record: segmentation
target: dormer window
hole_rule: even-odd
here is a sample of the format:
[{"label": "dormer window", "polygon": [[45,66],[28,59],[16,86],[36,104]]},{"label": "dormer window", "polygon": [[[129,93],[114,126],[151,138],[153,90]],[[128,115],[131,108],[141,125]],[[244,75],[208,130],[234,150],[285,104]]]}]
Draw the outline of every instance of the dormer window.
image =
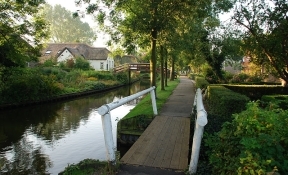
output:
[{"label": "dormer window", "polygon": [[45,55],[50,55],[50,54],[52,51],[51,50],[47,50],[45,53]]}]

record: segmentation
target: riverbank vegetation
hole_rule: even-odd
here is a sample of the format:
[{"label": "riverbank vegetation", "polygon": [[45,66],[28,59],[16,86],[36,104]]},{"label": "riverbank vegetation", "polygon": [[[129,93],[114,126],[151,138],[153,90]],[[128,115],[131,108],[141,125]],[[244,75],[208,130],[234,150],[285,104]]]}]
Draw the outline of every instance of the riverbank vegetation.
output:
[{"label": "riverbank vegetation", "polygon": [[[288,135],[288,130],[284,128],[288,125],[287,115],[287,95],[281,95],[280,91],[275,92],[274,95],[266,95],[263,92],[259,98],[253,101],[249,100],[252,96],[246,97],[247,93],[241,93],[233,91],[220,84],[216,85],[210,84],[204,81],[200,78],[195,77],[195,81],[198,81],[199,86],[207,88],[207,92],[204,96],[204,103],[208,116],[208,124],[204,127],[204,132],[197,171],[197,175],[212,174],[265,174],[269,173],[274,174],[287,174],[288,149],[288,143],[285,139]],[[191,133],[195,132],[194,131],[195,116],[191,117]],[[244,85],[256,88],[253,92],[262,87],[258,86]],[[193,135],[190,136],[192,140]]]},{"label": "riverbank vegetation", "polygon": [[[115,74],[113,72],[105,71],[97,71],[90,69],[89,62],[78,57],[72,66],[70,62],[62,63],[58,66],[49,61],[39,66],[31,68],[26,68],[16,67],[8,68],[2,67],[0,70],[0,105],[9,104],[16,104],[34,101],[38,101],[50,99],[59,96],[88,91],[102,90],[116,86],[124,85],[129,83],[128,74],[124,72]],[[130,76],[135,79],[140,77],[134,73]]]},{"label": "riverbank vegetation", "polygon": [[117,165],[113,168],[105,161],[101,161],[93,159],[85,159],[76,164],[72,164],[67,166],[64,171],[59,173],[59,175],[115,175],[117,169]]}]

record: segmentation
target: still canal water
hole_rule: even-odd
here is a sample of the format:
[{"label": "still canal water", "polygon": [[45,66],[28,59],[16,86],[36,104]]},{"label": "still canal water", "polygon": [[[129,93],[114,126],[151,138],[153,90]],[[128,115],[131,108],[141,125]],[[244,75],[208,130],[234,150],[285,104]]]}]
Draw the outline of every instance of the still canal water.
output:
[{"label": "still canal water", "polygon": [[[68,164],[77,163],[82,160],[88,158],[106,160],[106,153],[101,118],[96,109],[104,104],[109,103],[138,92],[149,87],[149,83],[138,82],[130,86],[123,87],[109,92],[101,93],[61,102],[56,102],[48,104],[38,105],[22,108],[10,110],[0,111],[0,174],[14,175],[49,174],[55,175],[62,171]],[[116,144],[116,131],[117,121],[123,117],[134,107],[138,100],[137,99],[119,107],[111,111],[114,140]]]}]

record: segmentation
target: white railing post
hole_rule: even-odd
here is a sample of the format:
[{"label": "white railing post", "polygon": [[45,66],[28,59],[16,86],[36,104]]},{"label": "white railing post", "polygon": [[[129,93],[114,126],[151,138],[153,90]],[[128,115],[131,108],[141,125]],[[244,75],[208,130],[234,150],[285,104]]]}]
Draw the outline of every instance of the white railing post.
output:
[{"label": "white railing post", "polygon": [[195,128],[194,132],[192,148],[191,157],[189,168],[189,173],[192,174],[196,173],[200,150],[202,136],[203,136],[204,127],[207,123],[207,114],[204,108],[203,102],[202,99],[201,89],[199,88],[198,88],[196,93],[195,98],[197,98],[196,106],[197,108],[197,118],[195,122]]},{"label": "white railing post", "polygon": [[126,97],[121,99],[118,101],[103,105],[99,108],[98,107],[98,112],[101,116],[103,129],[107,156],[108,161],[114,164],[116,163],[115,158],[116,145],[115,147],[114,145],[112,129],[112,125],[111,120],[110,111],[122,105],[139,97],[150,92],[151,93],[151,97],[153,109],[154,114],[157,115],[157,110],[155,94],[154,89],[155,91],[155,87],[150,87],[150,88],[137,93]]},{"label": "white railing post", "polygon": [[116,163],[115,160],[116,160],[115,153],[116,147],[114,145],[113,139],[112,126],[110,112],[108,112],[108,113],[101,116],[102,122],[102,124],[104,135],[105,144],[106,146],[107,160],[114,165]]},{"label": "white railing post", "polygon": [[150,91],[152,103],[153,111],[154,115],[158,115],[157,109],[156,98],[155,93],[155,89],[151,91]]}]

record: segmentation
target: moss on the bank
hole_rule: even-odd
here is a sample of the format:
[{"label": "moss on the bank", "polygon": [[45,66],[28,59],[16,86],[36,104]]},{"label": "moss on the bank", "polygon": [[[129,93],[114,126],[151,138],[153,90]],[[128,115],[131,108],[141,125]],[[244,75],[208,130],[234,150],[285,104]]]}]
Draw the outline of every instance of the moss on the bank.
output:
[{"label": "moss on the bank", "polygon": [[59,175],[114,175],[116,172],[118,168],[117,164],[114,166],[109,165],[109,163],[105,161],[101,161],[93,159],[85,159],[76,164],[72,164],[67,166],[64,171],[59,173]]}]

